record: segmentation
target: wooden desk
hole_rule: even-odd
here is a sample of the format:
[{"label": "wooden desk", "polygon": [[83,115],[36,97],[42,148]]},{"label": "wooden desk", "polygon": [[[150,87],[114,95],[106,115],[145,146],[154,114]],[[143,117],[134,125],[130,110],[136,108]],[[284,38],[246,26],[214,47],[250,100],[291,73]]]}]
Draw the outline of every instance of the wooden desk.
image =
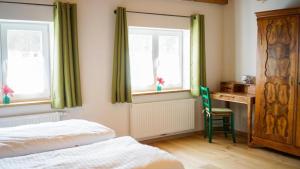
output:
[{"label": "wooden desk", "polygon": [[253,104],[255,104],[255,96],[254,94],[238,93],[232,93],[216,92],[212,92],[211,95],[211,99],[219,100],[227,102],[226,103],[226,107],[230,108],[230,102],[238,103],[247,105],[247,115],[248,121],[247,119],[248,129],[248,145],[251,145],[252,131],[252,118]]}]

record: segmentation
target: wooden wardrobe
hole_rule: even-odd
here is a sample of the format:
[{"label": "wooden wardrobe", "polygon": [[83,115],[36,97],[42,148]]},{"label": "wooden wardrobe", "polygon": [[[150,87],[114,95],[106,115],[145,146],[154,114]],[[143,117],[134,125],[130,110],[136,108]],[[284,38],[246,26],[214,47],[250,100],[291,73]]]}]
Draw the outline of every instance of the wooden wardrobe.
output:
[{"label": "wooden wardrobe", "polygon": [[300,53],[299,49],[300,45],[300,8],[295,8],[291,9],[276,10],[256,13],[258,25],[257,71],[256,84],[257,82],[256,99],[256,107],[254,119],[254,128],[252,140],[253,144],[270,148],[295,155],[300,157],[300,68],[299,59]]}]

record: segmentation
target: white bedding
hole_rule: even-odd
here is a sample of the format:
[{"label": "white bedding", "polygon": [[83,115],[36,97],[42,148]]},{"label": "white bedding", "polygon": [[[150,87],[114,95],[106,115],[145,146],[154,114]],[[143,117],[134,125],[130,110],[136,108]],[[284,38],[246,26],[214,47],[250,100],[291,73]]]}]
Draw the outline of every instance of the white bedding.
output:
[{"label": "white bedding", "polygon": [[0,158],[17,156],[30,154],[71,147],[93,143],[100,141],[109,139],[115,137],[115,132],[111,129],[97,123],[87,121],[83,120],[65,120],[65,121],[36,124],[5,128],[0,128]]},{"label": "white bedding", "polygon": [[176,158],[170,154],[157,148],[141,144],[130,137],[122,137],[113,139],[105,141],[82,146],[34,154],[24,156],[0,159],[0,169],[182,169],[184,168],[180,162]]}]

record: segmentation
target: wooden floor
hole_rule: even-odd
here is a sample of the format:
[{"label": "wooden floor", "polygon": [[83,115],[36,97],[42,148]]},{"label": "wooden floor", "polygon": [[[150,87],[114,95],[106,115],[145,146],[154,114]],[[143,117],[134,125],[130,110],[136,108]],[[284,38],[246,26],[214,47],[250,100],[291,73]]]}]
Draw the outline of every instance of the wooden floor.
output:
[{"label": "wooden floor", "polygon": [[155,146],[167,151],[176,156],[184,165],[186,169],[300,169],[300,158],[282,154],[268,149],[248,148],[245,139],[238,139],[238,143],[234,144],[231,142],[230,138],[227,139],[222,136],[214,136],[213,143],[208,143],[206,139],[202,138],[204,136],[195,135],[187,137],[157,142],[150,145]]}]

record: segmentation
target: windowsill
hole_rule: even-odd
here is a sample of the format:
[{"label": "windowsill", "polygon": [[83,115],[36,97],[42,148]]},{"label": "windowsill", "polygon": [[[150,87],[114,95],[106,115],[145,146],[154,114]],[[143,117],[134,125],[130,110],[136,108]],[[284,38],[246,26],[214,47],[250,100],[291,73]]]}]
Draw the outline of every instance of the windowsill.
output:
[{"label": "windowsill", "polygon": [[30,105],[36,105],[45,104],[49,104],[52,102],[49,100],[33,100],[31,101],[21,101],[11,102],[10,104],[6,104],[0,103],[0,108],[7,107],[23,106]]},{"label": "windowsill", "polygon": [[173,93],[184,92],[188,92],[191,90],[189,89],[177,89],[175,90],[164,90],[157,92],[159,91],[154,91],[138,92],[132,93],[132,96],[137,96],[152,95],[157,95],[162,94]]}]

